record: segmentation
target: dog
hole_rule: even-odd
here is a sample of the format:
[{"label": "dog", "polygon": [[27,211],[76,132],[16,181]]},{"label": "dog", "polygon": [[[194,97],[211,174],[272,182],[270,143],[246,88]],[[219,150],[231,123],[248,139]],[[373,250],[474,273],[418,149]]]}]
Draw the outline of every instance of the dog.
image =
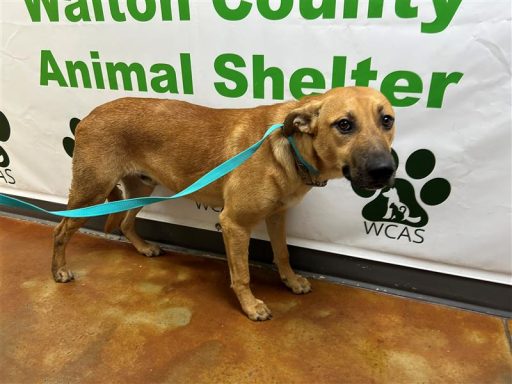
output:
[{"label": "dog", "polygon": [[[224,207],[219,217],[230,273],[231,285],[244,313],[252,320],[266,320],[272,317],[270,309],[251,293],[248,258],[248,248],[252,227],[265,219],[276,264],[282,281],[297,295],[311,292],[311,286],[307,279],[295,273],[290,266],[285,233],[285,212],[297,203],[316,185],[325,185],[327,180],[344,177],[358,187],[376,190],[393,184],[396,167],[390,152],[395,130],[395,120],[393,108],[385,96],[374,89],[363,87],[344,87],[331,89],[323,94],[307,96],[299,100],[245,109],[215,109],[176,100],[141,98],[121,98],[99,106],[78,124],[75,134],[76,141],[72,165],[73,173],[67,209],[81,208],[111,200],[148,196],[158,183],[173,191],[180,191],[214,167],[258,141],[270,124],[283,123],[281,131],[274,132],[248,161],[232,172],[201,190],[192,194],[191,198],[207,205]],[[66,267],[65,248],[72,235],[87,219],[65,218],[55,227],[52,272],[55,281],[64,283],[74,280],[73,273]],[[109,215],[106,225],[107,232],[118,227],[139,252],[147,256],[157,256],[161,251],[156,245],[147,243],[134,230],[134,219],[140,209]],[[304,160],[318,170],[318,174],[313,174],[304,168]],[[292,150],[288,137],[293,137],[300,157]],[[120,182],[123,187],[123,193],[117,186]]]}]

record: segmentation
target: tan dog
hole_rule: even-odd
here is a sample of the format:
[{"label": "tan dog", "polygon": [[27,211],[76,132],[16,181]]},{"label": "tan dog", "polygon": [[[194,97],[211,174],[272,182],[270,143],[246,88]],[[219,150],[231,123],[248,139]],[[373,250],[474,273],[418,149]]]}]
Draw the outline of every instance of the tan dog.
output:
[{"label": "tan dog", "polygon": [[[251,159],[231,173],[190,196],[195,200],[211,206],[224,206],[220,219],[231,277],[231,285],[248,317],[253,320],[271,319],[271,312],[263,302],[255,298],[249,286],[248,245],[252,228],[262,220],[266,221],[276,264],[282,281],[296,294],[307,293],[312,289],[306,279],[294,273],[290,266],[285,233],[285,214],[287,209],[297,204],[314,184],[321,185],[329,179],[345,176],[357,186],[374,189],[390,185],[394,177],[395,165],[390,153],[394,130],[394,112],[388,100],[378,91],[361,87],[347,87],[330,90],[324,94],[306,97],[301,100],[247,109],[214,109],[174,100],[123,98],[99,106],[80,122],[76,130],[76,143],[73,160],[73,177],[67,209],[79,208],[123,197],[116,184],[123,183],[125,198],[149,196],[157,183],[179,192],[217,165],[247,148],[259,140],[269,125],[284,122],[283,129],[273,133]],[[86,220],[64,218],[55,230],[52,269],[55,282],[73,281],[73,273],[66,268],[65,248],[71,236]],[[160,248],[147,243],[134,232],[134,219],[139,210],[111,215],[106,223],[109,230],[118,225],[139,252],[147,256],[159,255]],[[321,172],[316,176],[305,171],[285,136],[293,135],[302,158]]]}]

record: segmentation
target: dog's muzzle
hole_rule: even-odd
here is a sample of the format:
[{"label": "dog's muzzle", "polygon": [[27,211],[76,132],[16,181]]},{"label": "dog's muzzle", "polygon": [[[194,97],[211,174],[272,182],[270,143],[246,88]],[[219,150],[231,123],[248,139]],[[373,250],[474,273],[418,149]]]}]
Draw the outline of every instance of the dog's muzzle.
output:
[{"label": "dog's muzzle", "polygon": [[393,185],[396,171],[396,165],[393,158],[389,152],[381,152],[367,157],[362,163],[361,166],[357,166],[353,168],[346,164],[342,169],[343,174],[355,187],[373,190],[384,188]]}]

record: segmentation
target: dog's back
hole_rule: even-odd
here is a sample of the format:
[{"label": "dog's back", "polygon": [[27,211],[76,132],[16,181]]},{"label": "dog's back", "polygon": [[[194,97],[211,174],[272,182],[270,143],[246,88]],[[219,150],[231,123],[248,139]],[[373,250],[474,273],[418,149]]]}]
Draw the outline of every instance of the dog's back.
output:
[{"label": "dog's back", "polygon": [[[76,140],[75,157],[80,160],[74,162],[76,166],[93,161],[104,163],[106,167],[114,167],[129,173],[146,171],[154,175],[149,175],[158,179],[158,172],[166,171],[180,182],[177,188],[185,186],[187,182],[195,180],[210,169],[212,164],[219,164],[259,139],[267,126],[260,123],[266,120],[267,109],[275,109],[276,106],[255,108],[261,113],[246,114],[244,109],[214,109],[188,103],[183,101],[140,98],[122,98],[99,106],[80,122],[76,131]],[[255,128],[250,130],[237,130],[237,127],[246,127],[251,125]],[[255,120],[253,124],[246,123],[248,116]],[[152,171],[153,167],[159,170]],[[257,115],[262,115],[260,120]]]}]

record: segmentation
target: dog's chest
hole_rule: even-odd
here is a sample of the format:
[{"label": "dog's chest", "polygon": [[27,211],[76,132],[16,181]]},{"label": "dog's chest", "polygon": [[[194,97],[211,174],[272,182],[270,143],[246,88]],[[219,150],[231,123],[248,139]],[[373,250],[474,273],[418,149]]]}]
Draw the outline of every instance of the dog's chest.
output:
[{"label": "dog's chest", "polygon": [[280,200],[280,208],[281,210],[285,210],[293,207],[301,202],[305,195],[311,188],[312,187],[307,186],[303,185],[305,186],[302,186],[292,193],[284,197]]}]

